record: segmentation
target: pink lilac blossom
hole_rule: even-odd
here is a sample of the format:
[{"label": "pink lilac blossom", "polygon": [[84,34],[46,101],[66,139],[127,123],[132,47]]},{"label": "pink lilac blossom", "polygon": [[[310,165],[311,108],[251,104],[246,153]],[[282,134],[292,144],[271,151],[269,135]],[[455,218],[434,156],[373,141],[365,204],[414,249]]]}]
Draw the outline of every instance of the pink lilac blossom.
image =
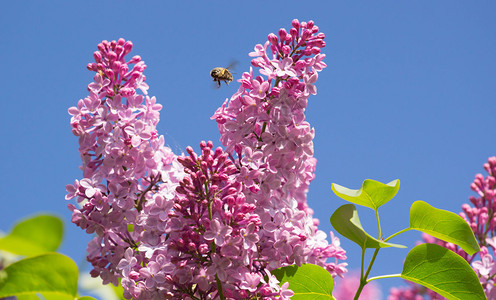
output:
[{"label": "pink lilac blossom", "polygon": [[94,82],[88,85],[89,96],[70,109],[72,132],[78,137],[84,178],[66,186],[68,200],[76,197],[79,207],[69,203],[73,223],[95,236],[88,246],[87,260],[93,265],[92,277],[100,276],[104,283],[123,284],[125,298],[143,299],[288,299],[294,294],[286,283],[282,287],[269,270],[293,264],[313,263],[323,266],[334,276],[346,273],[346,264],[338,261],[346,259],[345,251],[340,247],[339,239],[331,233],[331,243],[326,240],[326,234],[317,228],[318,220],[312,218],[313,211],[307,206],[306,197],[309,183],[313,179],[316,162],[313,152],[314,131],[306,121],[304,113],[309,95],[316,93],[317,72],[326,67],[319,49],[325,46],[324,36],[313,23],[294,20],[289,34],[282,28],[278,36],[271,34],[265,46],[257,45],[250,55],[256,57],[251,63],[268,77],[253,77],[253,70],[242,75],[240,89],[213,116],[217,121],[225,149],[213,149],[213,142],[201,142],[199,155],[189,146],[186,156],[175,156],[156,129],[162,106],[149,96],[144,71],[146,66],[138,55],[126,61],[125,56],[132,50],[132,42],[123,40],[100,43],[94,57],[96,62],[88,64],[88,69],[95,72]]},{"label": "pink lilac blossom", "polygon": [[[254,51],[250,53],[253,67],[258,68],[260,75],[256,75],[253,70],[243,73],[238,91],[218,109],[212,118],[216,120],[221,134],[221,141],[239,171],[246,201],[255,205],[255,213],[262,219],[262,225],[258,234],[260,244],[265,245],[259,257],[271,269],[287,264],[313,263],[323,266],[334,275],[340,275],[346,272],[345,265],[338,263],[337,259],[345,259],[345,253],[339,245],[339,241],[332,236],[333,242],[329,244],[326,240],[326,234],[317,229],[318,222],[312,219],[313,211],[308,207],[306,197],[309,184],[314,177],[316,160],[313,156],[313,138],[316,132],[304,118],[309,95],[317,93],[314,84],[318,77],[317,73],[326,67],[320,49],[325,46],[324,35],[312,21],[304,22],[293,20],[289,33],[284,29],[280,29],[278,34],[269,34],[267,42],[263,45],[256,45]],[[335,261],[326,262],[329,257]]]},{"label": "pink lilac blossom", "polygon": [[[478,197],[469,196],[470,205],[466,203],[462,205],[462,211],[460,215],[470,226],[482,250],[472,256],[470,256],[455,244],[445,242],[423,233],[423,240],[427,243],[434,243],[442,246],[458,254],[470,263],[478,276],[488,299],[496,299],[496,289],[494,289],[496,273],[495,253],[496,249],[496,157],[490,157],[487,162],[483,166],[489,175],[485,177],[481,174],[476,175],[474,181],[470,186],[473,191],[477,193]],[[398,300],[425,299],[424,296],[430,299],[445,299],[438,294],[421,286],[409,283],[409,287],[394,288],[390,290],[390,294],[387,300]]]}]

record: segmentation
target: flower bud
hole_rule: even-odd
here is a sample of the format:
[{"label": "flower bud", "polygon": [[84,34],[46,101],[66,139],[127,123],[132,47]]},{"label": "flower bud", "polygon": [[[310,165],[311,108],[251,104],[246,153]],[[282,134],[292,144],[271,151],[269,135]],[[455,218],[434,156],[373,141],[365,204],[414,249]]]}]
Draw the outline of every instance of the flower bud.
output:
[{"label": "flower bud", "polygon": [[269,42],[273,45],[277,45],[278,43],[278,39],[276,35],[272,33],[271,32],[268,36],[268,38]]}]

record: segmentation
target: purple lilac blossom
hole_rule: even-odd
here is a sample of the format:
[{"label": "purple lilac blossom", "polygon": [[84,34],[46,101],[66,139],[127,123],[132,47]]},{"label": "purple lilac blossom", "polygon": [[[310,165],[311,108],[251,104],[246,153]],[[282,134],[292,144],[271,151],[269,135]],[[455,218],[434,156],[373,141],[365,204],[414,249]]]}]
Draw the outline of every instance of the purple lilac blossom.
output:
[{"label": "purple lilac blossom", "polygon": [[164,137],[158,134],[156,127],[162,106],[149,96],[144,71],[146,66],[138,55],[126,61],[125,56],[132,50],[132,42],[123,40],[101,42],[94,54],[95,62],[87,65],[88,69],[95,72],[94,82],[88,85],[89,96],[70,109],[72,133],[78,137],[84,178],[66,186],[68,200],[76,197],[79,207],[69,203],[73,223],[95,236],[88,246],[87,260],[93,265],[92,277],[100,276],[104,283],[123,284],[125,298],[142,299],[218,299],[222,296],[227,299],[289,299],[293,294],[287,284],[281,286],[269,270],[293,264],[313,263],[324,267],[334,276],[346,273],[345,252],[331,231],[331,243],[326,240],[326,234],[317,228],[318,223],[306,201],[308,186],[314,175],[316,160],[313,156],[314,129],[306,122],[304,113],[308,97],[316,92],[317,73],[326,67],[320,49],[325,46],[324,35],[312,21],[301,23],[294,19],[290,33],[281,28],[278,36],[270,33],[268,43],[254,47],[252,64],[264,76],[253,77],[253,70],[243,74],[238,91],[218,109],[212,118],[217,121],[224,148],[213,149],[213,142],[201,142],[199,155],[189,146],[186,156],[177,156],[165,144]]}]

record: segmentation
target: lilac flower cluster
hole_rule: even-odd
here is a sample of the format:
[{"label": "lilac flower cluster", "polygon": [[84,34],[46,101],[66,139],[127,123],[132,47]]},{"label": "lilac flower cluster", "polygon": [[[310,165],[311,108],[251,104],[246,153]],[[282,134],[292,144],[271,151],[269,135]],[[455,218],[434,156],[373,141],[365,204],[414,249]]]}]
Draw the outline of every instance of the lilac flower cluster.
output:
[{"label": "lilac flower cluster", "polygon": [[[253,71],[243,74],[238,92],[215,113],[225,151],[220,148],[214,149],[212,142],[200,142],[200,155],[187,147],[188,156],[176,156],[164,143],[164,137],[158,135],[156,128],[162,106],[148,96],[144,73],[146,66],[138,55],[126,62],[125,57],[131,50],[133,43],[123,40],[99,43],[94,62],[88,65],[88,69],[95,72],[94,82],[88,85],[90,95],[69,110],[73,133],[78,136],[84,177],[67,186],[67,199],[77,198],[80,208],[69,203],[73,223],[96,236],[88,245],[88,260],[93,265],[92,276],[100,276],[104,283],[117,284],[120,277],[127,299],[289,299],[293,294],[287,284],[280,286],[270,270],[292,264],[313,263],[326,267],[333,276],[346,272],[345,263],[338,263],[338,259],[346,259],[345,252],[331,232],[331,243],[326,242],[326,234],[317,229],[318,220],[312,219],[312,211],[305,202],[308,185],[313,178],[316,160],[313,156],[313,130],[305,120],[304,112],[309,95],[317,93],[314,84],[319,70],[325,67],[320,49],[325,46],[324,36],[313,23],[294,20],[289,34],[282,28],[278,37],[272,34],[265,46],[257,45],[252,63],[267,79],[258,76],[253,79]],[[266,54],[270,43],[271,59]]]},{"label": "lilac flower cluster", "polygon": [[[484,177],[481,173],[476,175],[474,181],[470,186],[472,190],[478,194],[478,197],[470,196],[469,200],[472,205],[466,203],[462,205],[462,211],[460,215],[470,226],[480,246],[481,251],[471,256],[453,243],[448,243],[425,234],[422,236],[425,243],[434,243],[442,246],[456,253],[465,259],[472,267],[478,276],[488,299],[496,299],[496,290],[495,286],[496,268],[495,256],[496,252],[496,157],[490,157],[483,167],[488,172],[488,176]],[[392,288],[389,295],[388,300],[399,300],[424,299],[423,295],[429,296],[430,299],[445,299],[438,294],[418,285],[411,284],[407,288]]]},{"label": "lilac flower cluster", "polygon": [[[260,244],[264,245],[259,257],[270,270],[286,264],[294,264],[311,263],[323,266],[335,276],[346,272],[345,264],[339,264],[336,259],[346,259],[345,253],[339,245],[339,240],[331,234],[331,244],[327,243],[325,233],[316,229],[319,221],[310,219],[313,213],[307,204],[306,195],[310,181],[314,178],[316,161],[313,155],[313,140],[315,132],[305,120],[305,110],[310,94],[317,93],[314,84],[318,77],[318,72],[327,66],[323,61],[325,55],[320,53],[321,48],[325,46],[324,35],[312,21],[304,22],[293,20],[289,33],[284,29],[279,30],[278,35],[270,34],[265,45],[256,45],[250,56],[255,57],[251,62],[254,67],[259,68],[260,75],[254,75],[253,69],[244,73],[239,81],[241,85],[236,93],[218,109],[212,118],[216,119],[221,135],[221,141],[232,158],[240,173],[238,178],[243,186],[243,192],[248,203],[255,204],[255,213],[260,216],[262,223],[259,234]],[[331,257],[335,261],[325,262]]]}]

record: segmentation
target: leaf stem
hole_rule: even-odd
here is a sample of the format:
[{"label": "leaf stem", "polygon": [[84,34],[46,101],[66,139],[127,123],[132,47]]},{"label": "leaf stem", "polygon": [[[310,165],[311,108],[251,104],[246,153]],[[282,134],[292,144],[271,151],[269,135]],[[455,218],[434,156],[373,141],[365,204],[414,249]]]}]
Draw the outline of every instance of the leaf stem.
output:
[{"label": "leaf stem", "polygon": [[380,241],[382,233],[381,231],[380,220],[379,216],[378,211],[379,210],[375,209],[376,218],[378,227],[378,238]]},{"label": "leaf stem", "polygon": [[367,270],[364,275],[363,272],[363,266],[364,258],[365,248],[363,248],[362,253],[362,264],[360,280],[360,284],[358,289],[355,295],[354,300],[358,300],[361,293],[364,287],[368,282],[367,278],[371,270],[373,263],[374,263],[380,249],[380,248],[375,249],[374,253],[368,266]]},{"label": "leaf stem", "polygon": [[407,232],[407,231],[412,230],[409,226],[408,228],[406,228],[395,233],[385,239],[384,238],[384,242],[386,242],[396,236],[402,233]]}]

